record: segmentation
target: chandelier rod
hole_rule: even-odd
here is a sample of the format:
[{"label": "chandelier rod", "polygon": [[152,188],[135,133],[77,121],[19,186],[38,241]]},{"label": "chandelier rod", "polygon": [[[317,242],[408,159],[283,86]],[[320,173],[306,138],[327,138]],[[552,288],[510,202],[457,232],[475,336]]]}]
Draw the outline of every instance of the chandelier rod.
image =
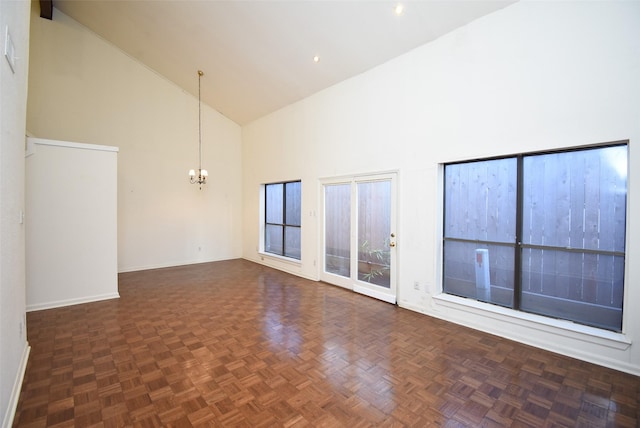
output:
[{"label": "chandelier rod", "polygon": [[202,170],[202,140],[201,135],[202,137],[201,122],[201,78],[204,74],[202,70],[198,70],[198,112],[199,134],[199,174]]}]

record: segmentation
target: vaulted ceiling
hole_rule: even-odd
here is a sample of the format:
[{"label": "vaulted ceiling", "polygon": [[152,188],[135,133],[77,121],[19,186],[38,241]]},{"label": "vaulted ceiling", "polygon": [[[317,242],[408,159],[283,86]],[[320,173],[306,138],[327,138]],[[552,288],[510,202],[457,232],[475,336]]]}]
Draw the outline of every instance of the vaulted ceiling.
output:
[{"label": "vaulted ceiling", "polygon": [[197,96],[198,86],[197,70],[202,69],[202,100],[238,124],[243,125],[341,81],[361,73],[437,38],[476,19],[511,4],[514,0],[485,1],[481,0],[422,0],[404,1],[402,14],[395,13],[398,2],[381,0],[167,0],[53,0],[53,6],[187,91]]}]

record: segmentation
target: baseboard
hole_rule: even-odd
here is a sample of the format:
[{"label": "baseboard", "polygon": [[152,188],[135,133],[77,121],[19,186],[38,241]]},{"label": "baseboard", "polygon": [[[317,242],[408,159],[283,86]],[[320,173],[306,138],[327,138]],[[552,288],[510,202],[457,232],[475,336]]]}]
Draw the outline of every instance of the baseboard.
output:
[{"label": "baseboard", "polygon": [[50,302],[35,304],[26,306],[26,312],[30,312],[74,305],[86,303],[90,303],[94,302],[119,298],[120,296],[118,292],[113,293],[109,293],[105,294],[72,299],[62,300]]},{"label": "baseboard", "polygon": [[279,260],[276,258],[270,256],[266,256],[262,256],[257,258],[242,257],[242,259],[247,261],[261,265],[294,275],[298,277],[310,280],[315,282],[319,282],[319,278],[305,274],[300,269],[300,264],[296,262],[290,262],[286,260]]},{"label": "baseboard", "polygon": [[192,265],[200,264],[209,263],[220,261],[234,260],[240,258],[238,255],[238,257],[209,259],[200,260],[182,261],[177,261],[164,263],[144,265],[124,267],[118,267],[118,273],[125,273],[142,271],[160,269],[176,267]]},{"label": "baseboard", "polygon": [[8,407],[7,407],[5,416],[3,421],[2,428],[10,428],[13,424],[23,382],[26,371],[27,364],[30,351],[30,347],[26,341],[18,370],[11,393]]}]

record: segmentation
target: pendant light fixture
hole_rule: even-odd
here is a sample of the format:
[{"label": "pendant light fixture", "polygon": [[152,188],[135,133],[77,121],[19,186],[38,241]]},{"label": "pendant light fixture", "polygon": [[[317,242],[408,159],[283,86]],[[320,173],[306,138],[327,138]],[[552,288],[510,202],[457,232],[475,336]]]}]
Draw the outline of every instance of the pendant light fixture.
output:
[{"label": "pendant light fixture", "polygon": [[189,170],[189,176],[191,184],[198,184],[200,189],[202,189],[202,185],[206,183],[206,180],[208,176],[208,171],[202,168],[202,137],[201,114],[201,86],[200,82],[203,75],[203,71],[198,70],[198,125],[199,131],[198,135],[199,157],[199,163],[197,172],[193,169]]}]

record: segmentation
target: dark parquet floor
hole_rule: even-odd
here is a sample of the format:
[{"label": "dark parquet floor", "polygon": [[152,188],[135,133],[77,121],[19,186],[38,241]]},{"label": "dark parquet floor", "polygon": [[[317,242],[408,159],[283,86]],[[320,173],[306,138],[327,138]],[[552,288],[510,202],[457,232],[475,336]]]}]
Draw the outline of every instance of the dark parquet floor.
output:
[{"label": "dark parquet floor", "polygon": [[28,313],[28,339],[32,348],[14,424],[20,427],[160,427],[421,427],[432,426],[463,427],[639,427],[640,378],[568,358],[418,314],[329,285],[309,281],[242,260],[237,260],[122,274],[119,278],[120,299]]}]

